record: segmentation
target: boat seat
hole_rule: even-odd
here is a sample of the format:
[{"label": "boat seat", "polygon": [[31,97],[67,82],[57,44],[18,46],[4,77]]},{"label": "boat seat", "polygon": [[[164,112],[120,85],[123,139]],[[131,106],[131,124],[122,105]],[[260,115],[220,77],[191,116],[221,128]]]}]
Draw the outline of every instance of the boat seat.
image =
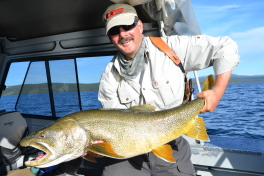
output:
[{"label": "boat seat", "polygon": [[5,112],[1,114],[0,115],[0,175],[4,175],[5,174],[9,171],[16,169],[23,166],[24,159],[24,155],[26,151],[26,148],[21,147],[19,143],[20,143],[21,139],[28,135],[28,127],[26,121],[18,111],[13,111],[9,112]]}]

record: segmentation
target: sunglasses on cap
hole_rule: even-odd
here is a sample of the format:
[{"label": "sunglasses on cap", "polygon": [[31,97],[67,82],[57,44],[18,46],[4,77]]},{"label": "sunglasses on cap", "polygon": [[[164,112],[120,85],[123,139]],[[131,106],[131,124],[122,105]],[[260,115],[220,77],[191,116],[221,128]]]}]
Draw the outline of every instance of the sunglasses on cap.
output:
[{"label": "sunglasses on cap", "polygon": [[138,20],[136,20],[132,23],[134,24],[128,25],[121,25],[112,27],[107,33],[107,35],[111,36],[118,35],[120,32],[119,28],[121,27],[123,30],[128,31],[134,29],[138,22]]}]

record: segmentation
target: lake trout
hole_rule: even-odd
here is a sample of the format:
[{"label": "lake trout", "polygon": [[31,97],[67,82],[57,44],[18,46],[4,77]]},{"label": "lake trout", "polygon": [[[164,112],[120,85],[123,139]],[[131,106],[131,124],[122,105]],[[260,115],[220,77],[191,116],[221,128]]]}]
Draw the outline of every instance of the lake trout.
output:
[{"label": "lake trout", "polygon": [[[108,157],[120,159],[129,158],[146,153],[151,152],[162,159],[169,162],[176,162],[172,155],[173,151],[170,145],[166,144],[184,134],[199,140],[208,141],[209,138],[206,132],[206,128],[202,117],[196,118],[200,111],[204,105],[204,99],[197,99],[177,107],[160,111],[155,111],[155,107],[151,105],[145,105],[135,106],[129,109],[96,109],[81,111],[67,115],[59,119],[52,124],[40,130],[35,132],[23,139],[20,143],[21,146],[30,146],[38,149],[44,152],[44,153],[32,160],[24,162],[28,166],[33,166],[41,168],[59,164],[59,163],[71,160],[81,156],[84,152],[89,151]],[[204,90],[212,86],[214,81],[212,77],[207,78],[204,84]],[[87,154],[84,158],[90,161],[96,162],[95,158]],[[99,144],[93,141],[101,141]]]}]

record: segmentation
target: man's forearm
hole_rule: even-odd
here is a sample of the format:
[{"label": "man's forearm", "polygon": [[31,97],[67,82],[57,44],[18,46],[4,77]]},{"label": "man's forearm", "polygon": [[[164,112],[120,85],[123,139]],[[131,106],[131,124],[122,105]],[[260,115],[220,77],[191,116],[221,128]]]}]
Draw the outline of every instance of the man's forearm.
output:
[{"label": "man's forearm", "polygon": [[216,76],[216,80],[213,90],[215,90],[215,91],[220,98],[222,97],[225,91],[227,86],[232,73],[232,70],[229,71]]}]

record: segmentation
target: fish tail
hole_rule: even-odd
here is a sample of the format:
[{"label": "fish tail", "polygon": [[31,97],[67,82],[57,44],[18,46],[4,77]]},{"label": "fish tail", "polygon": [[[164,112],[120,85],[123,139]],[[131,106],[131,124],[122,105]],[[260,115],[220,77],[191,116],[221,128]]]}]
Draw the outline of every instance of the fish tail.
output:
[{"label": "fish tail", "polygon": [[186,133],[184,134],[186,135],[199,140],[205,141],[209,141],[209,137],[206,131],[206,127],[202,117],[197,117],[199,118],[195,118],[194,121],[195,121],[194,124],[190,130]]},{"label": "fish tail", "polygon": [[208,90],[212,88],[213,85],[214,87],[215,81],[212,75],[210,75],[205,79],[204,84],[202,91],[203,89],[203,91]]}]

